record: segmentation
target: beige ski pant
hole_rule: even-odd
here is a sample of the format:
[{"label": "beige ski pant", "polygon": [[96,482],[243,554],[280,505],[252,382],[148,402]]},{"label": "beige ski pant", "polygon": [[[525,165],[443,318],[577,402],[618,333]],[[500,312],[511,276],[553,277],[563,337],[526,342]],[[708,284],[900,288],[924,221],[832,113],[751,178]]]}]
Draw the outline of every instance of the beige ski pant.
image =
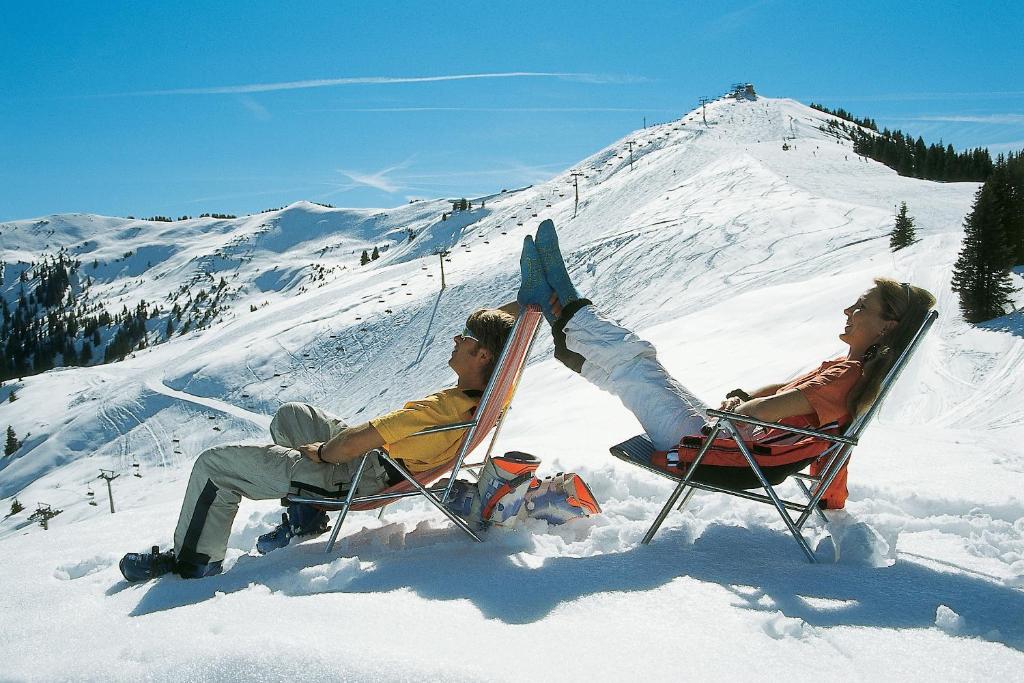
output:
[{"label": "beige ski pant", "polygon": [[[305,403],[287,403],[278,410],[270,425],[272,445],[223,445],[210,448],[200,454],[194,465],[182,505],[174,538],[175,554],[180,561],[201,564],[223,560],[233,520],[242,497],[257,500],[281,498],[289,493],[344,497],[360,460],[342,464],[316,464],[294,449],[301,445],[326,441],[346,427],[343,421],[319,409]],[[375,493],[386,487],[387,475],[378,458],[371,455],[367,461],[356,493],[363,495]]]}]

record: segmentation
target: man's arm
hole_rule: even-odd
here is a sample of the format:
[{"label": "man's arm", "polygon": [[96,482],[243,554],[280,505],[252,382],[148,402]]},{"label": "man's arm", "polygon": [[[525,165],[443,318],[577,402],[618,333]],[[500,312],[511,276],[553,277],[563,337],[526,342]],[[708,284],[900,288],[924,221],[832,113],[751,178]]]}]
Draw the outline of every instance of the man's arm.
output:
[{"label": "man's arm", "polygon": [[520,311],[520,304],[514,300],[498,307],[498,309],[511,315],[517,318]]},{"label": "man's arm", "polygon": [[376,429],[368,422],[362,424],[345,429],[324,444],[318,458],[317,451],[321,444],[309,444],[298,448],[303,454],[315,462],[334,463],[343,463],[352,461],[368,451],[382,447],[386,442]]}]

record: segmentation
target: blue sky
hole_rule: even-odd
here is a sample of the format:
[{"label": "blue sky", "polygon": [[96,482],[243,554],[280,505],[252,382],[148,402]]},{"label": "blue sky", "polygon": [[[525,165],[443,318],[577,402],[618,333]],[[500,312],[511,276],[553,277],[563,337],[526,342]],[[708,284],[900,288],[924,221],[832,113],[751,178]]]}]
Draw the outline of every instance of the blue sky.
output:
[{"label": "blue sky", "polygon": [[248,213],[305,199],[352,207],[394,206],[414,197],[472,196],[542,180],[648,122],[670,120],[695,107],[699,96],[720,94],[734,81],[752,81],[762,94],[843,107],[885,125],[960,147],[988,146],[994,151],[1024,148],[1024,8],[1012,2],[822,2],[781,0],[701,2],[336,2],[5,2],[0,43],[0,221],[76,211],[116,215],[196,215],[203,212]]}]

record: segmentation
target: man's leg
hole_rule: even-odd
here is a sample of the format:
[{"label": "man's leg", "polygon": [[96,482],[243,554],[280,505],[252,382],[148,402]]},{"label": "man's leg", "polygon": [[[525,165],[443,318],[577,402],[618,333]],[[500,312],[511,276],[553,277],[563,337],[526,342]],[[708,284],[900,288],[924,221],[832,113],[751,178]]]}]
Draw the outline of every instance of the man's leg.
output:
[{"label": "man's leg", "polygon": [[[271,436],[275,444],[291,448],[313,443],[326,442],[346,428],[347,424],[342,420],[321,409],[306,403],[290,402],[281,406],[275,414],[270,425]],[[385,487],[388,477],[378,457],[369,457],[362,478],[359,493],[367,493],[368,488],[373,488],[372,493]],[[338,467],[347,468],[352,477],[359,462],[355,461]],[[307,494],[314,489],[306,489]],[[344,481],[351,480],[349,475]]]},{"label": "man's leg", "polygon": [[677,446],[682,436],[698,432],[705,423],[707,406],[671,376],[658,360],[653,345],[602,315],[592,305],[585,305],[572,312],[569,320],[559,320],[555,327],[564,332],[566,349],[582,358],[581,366],[577,371],[598,387],[617,396],[636,417],[656,447],[663,451]]},{"label": "man's leg", "polygon": [[[264,446],[227,445],[212,448],[203,452],[196,461],[186,492],[175,533],[175,550],[178,561],[199,565],[223,560],[233,520],[242,497],[257,500],[281,498],[294,489],[338,496],[342,495],[355,469],[348,464],[332,465],[313,463],[295,450],[276,445]],[[360,482],[359,492],[374,492],[382,487],[379,482],[370,479]]]},{"label": "man's leg", "polygon": [[281,406],[276,413],[270,425],[270,432],[275,444],[292,448],[307,444],[327,441],[348,426],[341,420],[320,409],[306,403],[290,402]]}]

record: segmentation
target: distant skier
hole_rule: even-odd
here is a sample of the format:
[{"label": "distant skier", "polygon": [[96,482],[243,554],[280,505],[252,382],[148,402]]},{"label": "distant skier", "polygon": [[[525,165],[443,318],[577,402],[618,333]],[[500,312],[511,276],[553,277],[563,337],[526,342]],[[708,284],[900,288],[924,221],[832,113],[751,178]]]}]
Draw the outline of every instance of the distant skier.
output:
[{"label": "distant skier", "polygon": [[[344,497],[361,455],[382,448],[412,473],[424,472],[454,457],[464,430],[449,431],[408,438],[425,427],[469,421],[515,322],[510,313],[497,309],[480,309],[468,316],[463,332],[454,336],[454,349],[448,363],[458,377],[456,386],[410,402],[402,408],[352,427],[316,407],[302,403],[287,403],[278,410],[269,426],[273,445],[221,445],[201,452],[193,467],[174,536],[174,550],[126,554],[118,565],[128,581],[146,580],[172,572],[189,579],[219,574],[233,522],[241,498],[260,500],[305,493]],[[291,504],[277,529],[260,537],[256,547],[263,553],[287,545],[292,537],[315,535],[327,531],[327,513],[309,505]],[[359,495],[373,494],[401,480],[400,474],[385,461],[371,454],[359,484]]]},{"label": "distant skier", "polygon": [[[535,241],[527,235],[521,255],[522,285],[517,301],[541,305],[551,326],[558,360],[600,388],[617,396],[636,417],[657,449],[666,451],[677,447],[685,436],[700,435],[707,419],[705,404],[671,376],[658,360],[653,345],[599,313],[590,300],[581,297],[567,274],[552,221],[547,220],[540,224]],[[829,360],[798,378],[747,392],[740,389],[730,392],[719,408],[761,419],[812,429],[834,422],[846,425],[876,398],[881,380],[916,333],[936,299],[925,289],[879,277],[874,285],[844,311],[847,323],[839,338],[849,346],[846,356]],[[843,507],[846,497],[846,472],[845,467],[822,499],[828,507]]]}]

